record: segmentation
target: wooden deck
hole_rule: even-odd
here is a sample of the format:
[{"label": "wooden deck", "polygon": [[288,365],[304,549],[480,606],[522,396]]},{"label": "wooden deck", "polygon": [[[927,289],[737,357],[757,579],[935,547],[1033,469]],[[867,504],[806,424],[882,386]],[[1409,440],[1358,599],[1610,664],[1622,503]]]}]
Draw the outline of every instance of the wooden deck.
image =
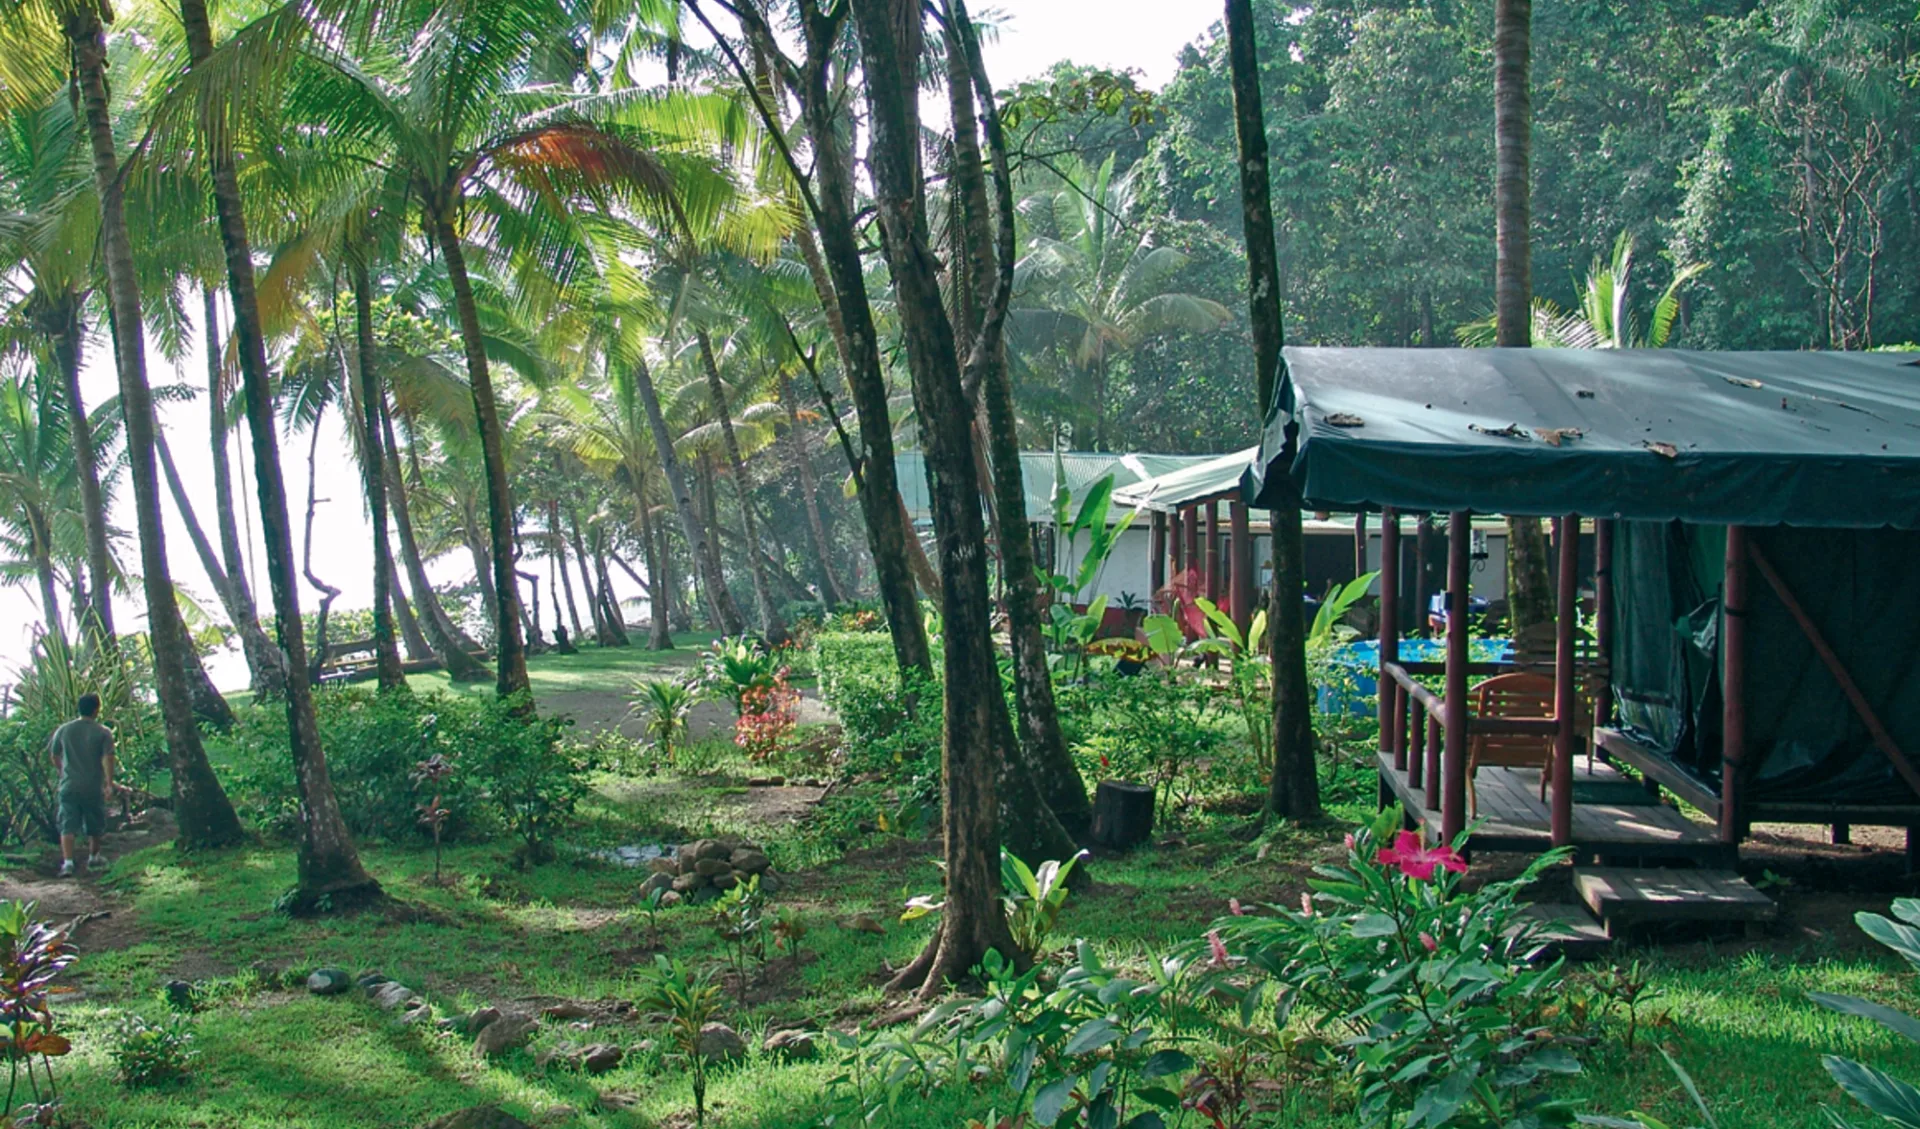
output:
[{"label": "wooden deck", "polygon": [[1708,869],[1664,869],[1576,868],[1574,872],[1575,892],[1614,938],[1635,926],[1711,922],[1761,923],[1773,920],[1778,910],[1774,902],[1734,872]]},{"label": "wooden deck", "polygon": [[[1572,845],[1577,860],[1599,859],[1619,863],[1681,861],[1721,866],[1734,864],[1735,850],[1720,842],[1712,828],[1696,823],[1666,803],[1627,804],[1577,802],[1573,809]],[[1543,852],[1551,846],[1549,806],[1539,798],[1540,776],[1538,769],[1483,767],[1477,773],[1478,814],[1469,820],[1468,851]],[[1377,756],[1383,788],[1399,801],[1415,823],[1437,837],[1442,812],[1425,806],[1425,790],[1410,787],[1405,773],[1395,770],[1390,753]],[[1584,759],[1576,762],[1576,779],[1597,790],[1632,784],[1632,779],[1600,761],[1588,768]]]}]

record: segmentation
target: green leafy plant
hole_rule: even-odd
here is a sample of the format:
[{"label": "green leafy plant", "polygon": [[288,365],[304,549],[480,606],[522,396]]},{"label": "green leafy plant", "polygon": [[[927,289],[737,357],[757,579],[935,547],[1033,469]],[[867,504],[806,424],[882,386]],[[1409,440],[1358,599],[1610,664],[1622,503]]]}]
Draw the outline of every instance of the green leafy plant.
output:
[{"label": "green leafy plant", "polygon": [[1663,997],[1664,993],[1654,982],[1650,972],[1637,960],[1626,968],[1613,966],[1595,975],[1592,985],[1607,1012],[1624,1011],[1626,1024],[1624,1043],[1629,1054],[1634,1050],[1640,1021],[1640,1009],[1648,1003]]},{"label": "green leafy plant", "polygon": [[176,1014],[158,1022],[136,1015],[128,1015],[117,1025],[109,1053],[123,1085],[131,1089],[153,1088],[185,1081],[190,1075],[193,1062],[198,1056],[190,1019]]},{"label": "green leafy plant", "polygon": [[419,807],[421,825],[429,827],[434,843],[434,882],[441,882],[442,840],[444,826],[451,812],[442,802],[444,783],[453,776],[454,768],[452,761],[445,754],[436,754],[416,764],[411,777],[416,786],[424,786],[432,792],[431,798]]},{"label": "green leafy plant", "polygon": [[1270,1007],[1280,1027],[1299,1004],[1331,1029],[1329,1056],[1360,1086],[1359,1120],[1368,1126],[1504,1126],[1522,1115],[1539,1125],[1571,1122],[1572,1107],[1542,1100],[1529,1089],[1543,1075],[1578,1072],[1580,1065],[1547,1023],[1548,1009],[1562,996],[1564,961],[1535,963],[1540,946],[1519,899],[1520,891],[1566,857],[1565,850],[1544,854],[1516,877],[1468,891],[1459,882],[1467,867],[1453,847],[1425,845],[1419,832],[1399,831],[1401,812],[1390,810],[1349,838],[1346,866],[1316,868],[1312,899],[1300,908],[1268,906],[1258,915],[1239,913],[1216,923],[1206,942],[1224,995],[1238,998],[1243,1023]]},{"label": "green leafy plant", "polygon": [[[72,1051],[71,1041],[57,1031],[50,1006],[51,995],[65,990],[55,982],[78,957],[66,933],[35,917],[35,902],[0,901],[0,1035],[10,1070],[7,1098],[0,1115],[12,1115],[23,1076],[35,1106],[57,1100],[51,1061]],[[36,1058],[42,1070],[35,1072]]]},{"label": "green leafy plant", "polygon": [[746,636],[718,639],[713,646],[700,654],[703,683],[731,703],[738,714],[742,709],[742,697],[750,690],[766,690],[772,687],[782,667],[779,657],[770,651],[759,641]]},{"label": "green leafy plant", "polygon": [[489,702],[490,739],[477,744],[464,754],[462,776],[472,777],[507,828],[519,839],[517,854],[529,865],[547,861],[553,856],[552,840],[572,818],[579,801],[589,791],[588,776],[595,765],[587,748],[560,739],[570,719],[546,717],[529,722],[516,713],[515,698]]},{"label": "green leafy plant", "polygon": [[689,715],[698,698],[694,686],[677,680],[663,679],[644,679],[639,681],[639,707],[644,709],[646,718],[645,732],[659,753],[661,761],[670,768],[675,764],[675,751],[687,732]]},{"label": "green leafy plant", "polygon": [[[1083,851],[1066,861],[1050,860],[1033,869],[1003,847],[1001,853],[1002,901],[1010,932],[1026,958],[1041,957],[1050,945],[1054,926],[1070,891],[1068,881],[1076,864],[1088,855]],[[910,898],[900,920],[911,921],[943,911],[945,902],[925,895]]]},{"label": "green leafy plant", "polygon": [[721,990],[705,972],[692,972],[681,962],[659,954],[647,975],[639,1003],[643,1009],[664,1014],[671,1057],[681,1060],[690,1075],[694,1095],[696,1124],[704,1125],[709,1063],[701,1048],[702,1029],[718,1014]]},{"label": "green leafy plant", "polygon": [[1342,584],[1333,586],[1322,600],[1308,633],[1309,643],[1334,639],[1336,630],[1348,611],[1366,597],[1379,575],[1379,571],[1371,571]]},{"label": "green leafy plant", "polygon": [[[1879,1117],[1903,1129],[1920,1129],[1920,1089],[1875,1067],[1836,1055],[1822,1056],[1823,1065],[1841,1088]],[[1892,904],[1893,919],[1863,910],[1854,918],[1862,931],[1900,955],[1910,966],[1920,970],[1920,899],[1902,898]],[[1819,992],[1808,993],[1816,1003],[1841,1013],[1869,1019],[1914,1042],[1920,1043],[1920,1020],[1884,1005],[1848,996]],[[1846,1124],[1836,1115],[1835,1124]]]},{"label": "green leafy plant", "polygon": [[669,887],[655,887],[646,891],[640,902],[640,907],[647,917],[648,931],[651,943],[657,946],[660,942],[660,935],[658,925],[658,913],[664,906],[664,900]]},{"label": "green leafy plant", "polygon": [[782,907],[774,913],[771,926],[771,932],[777,944],[787,949],[790,962],[798,963],[801,942],[807,934],[808,928],[798,915],[796,911],[789,907]]},{"label": "green leafy plant", "polygon": [[715,931],[727,945],[743,999],[746,991],[748,963],[750,959],[762,964],[767,960],[768,916],[768,897],[761,888],[758,875],[749,875],[724,892],[712,904],[711,913]]}]

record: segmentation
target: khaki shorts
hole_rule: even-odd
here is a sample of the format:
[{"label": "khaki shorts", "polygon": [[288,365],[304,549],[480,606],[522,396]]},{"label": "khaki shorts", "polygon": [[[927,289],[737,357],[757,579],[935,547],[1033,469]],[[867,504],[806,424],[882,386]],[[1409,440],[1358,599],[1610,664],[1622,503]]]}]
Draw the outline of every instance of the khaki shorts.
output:
[{"label": "khaki shorts", "polygon": [[97,793],[90,796],[62,793],[59,798],[58,822],[60,832],[64,835],[81,836],[98,836],[105,834],[107,821],[105,796]]}]

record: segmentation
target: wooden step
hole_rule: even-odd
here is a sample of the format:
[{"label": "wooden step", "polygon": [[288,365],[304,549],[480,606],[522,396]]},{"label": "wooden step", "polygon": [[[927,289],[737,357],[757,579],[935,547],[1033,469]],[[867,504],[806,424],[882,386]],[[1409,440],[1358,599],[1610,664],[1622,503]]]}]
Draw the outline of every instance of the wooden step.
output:
[{"label": "wooden step", "polygon": [[1580,906],[1561,903],[1545,903],[1526,907],[1521,916],[1538,930],[1537,935],[1549,952],[1578,957],[1609,946],[1613,941],[1601,923]]},{"label": "wooden step", "polygon": [[1623,930],[1639,925],[1691,922],[1759,923],[1772,920],[1778,912],[1775,903],[1734,872],[1712,869],[1578,867],[1573,870],[1575,893],[1605,926],[1609,936],[1618,937]]}]

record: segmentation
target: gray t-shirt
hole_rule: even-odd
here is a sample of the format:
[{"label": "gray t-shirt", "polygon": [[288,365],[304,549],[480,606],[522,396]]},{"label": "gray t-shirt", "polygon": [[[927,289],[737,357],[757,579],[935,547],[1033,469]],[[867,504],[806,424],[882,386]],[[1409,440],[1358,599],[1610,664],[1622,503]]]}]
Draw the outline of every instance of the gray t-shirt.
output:
[{"label": "gray t-shirt", "polygon": [[50,741],[50,749],[60,756],[62,766],[59,784],[60,794],[92,798],[101,794],[105,785],[103,760],[114,753],[113,732],[94,719],[80,718],[65,723],[56,730]]}]

